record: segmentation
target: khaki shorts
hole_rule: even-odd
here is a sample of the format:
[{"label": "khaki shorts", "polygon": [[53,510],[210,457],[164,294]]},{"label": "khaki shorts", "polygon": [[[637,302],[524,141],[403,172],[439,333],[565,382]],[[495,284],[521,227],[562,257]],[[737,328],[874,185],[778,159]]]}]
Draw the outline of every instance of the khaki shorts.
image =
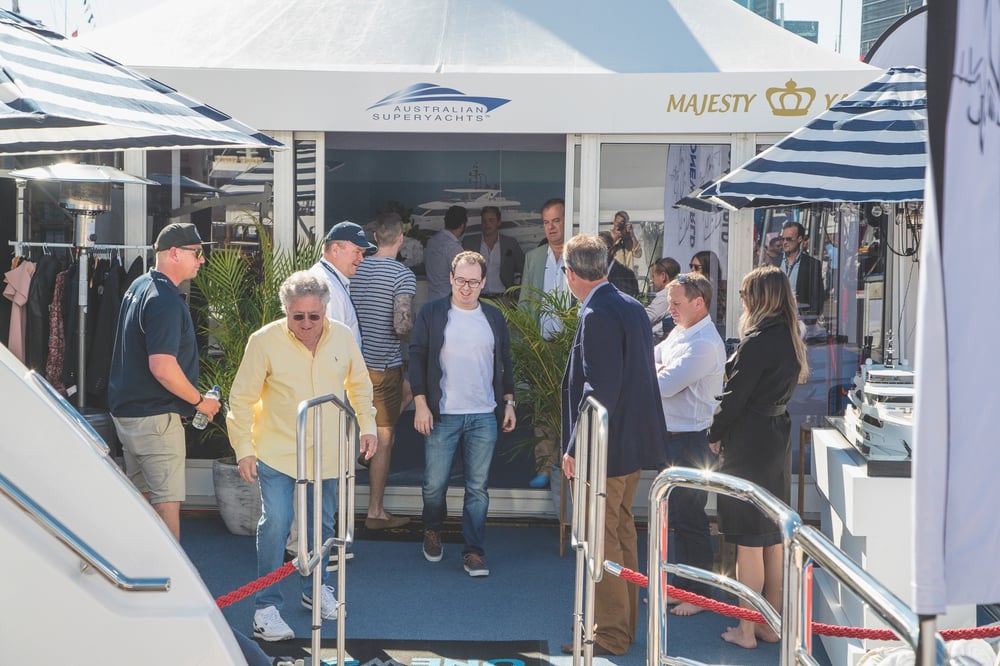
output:
[{"label": "khaki shorts", "polygon": [[186,445],[184,428],[179,415],[175,413],[144,417],[112,417],[123,448],[126,474],[140,492],[148,494],[150,503],[182,502],[186,499],[185,478]]},{"label": "khaki shorts", "polygon": [[399,366],[381,371],[369,370],[369,374],[373,387],[373,400],[376,411],[376,426],[381,427],[395,427],[401,412],[401,405],[403,381],[403,366]]}]

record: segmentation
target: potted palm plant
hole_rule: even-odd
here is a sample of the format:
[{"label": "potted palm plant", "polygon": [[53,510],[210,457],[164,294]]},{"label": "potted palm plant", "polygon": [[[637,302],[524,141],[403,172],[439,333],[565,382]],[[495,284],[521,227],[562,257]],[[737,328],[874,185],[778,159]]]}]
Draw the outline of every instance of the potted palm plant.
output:
[{"label": "potted palm plant", "polygon": [[[568,292],[543,292],[530,287],[513,287],[510,292],[519,293],[519,300],[505,299],[499,305],[506,319],[511,337],[511,348],[515,380],[515,396],[519,404],[527,405],[536,431],[558,442],[561,429],[561,383],[578,323],[578,305]],[[550,484],[556,515],[560,514],[559,497],[559,460],[554,460],[550,472]],[[514,448],[513,455],[534,447],[543,437],[535,436],[522,439]],[[561,325],[557,332],[544,336],[540,324],[541,319],[558,320]]]},{"label": "potted palm plant", "polygon": [[[234,249],[214,250],[192,283],[197,320],[210,342],[201,350],[199,387],[203,392],[215,385],[219,386],[223,397],[228,396],[250,335],[264,325],[282,316],[278,293],[280,284],[295,271],[307,269],[317,261],[320,253],[319,246],[302,245],[293,251],[275,247],[270,236],[258,221],[254,221],[260,241],[260,252],[248,253]],[[213,478],[218,509],[227,527],[234,534],[253,535],[260,513],[260,493],[258,484],[248,485],[240,477],[234,456],[230,455],[213,461]],[[207,437],[221,437],[228,443],[224,417],[217,417],[205,432]]]}]

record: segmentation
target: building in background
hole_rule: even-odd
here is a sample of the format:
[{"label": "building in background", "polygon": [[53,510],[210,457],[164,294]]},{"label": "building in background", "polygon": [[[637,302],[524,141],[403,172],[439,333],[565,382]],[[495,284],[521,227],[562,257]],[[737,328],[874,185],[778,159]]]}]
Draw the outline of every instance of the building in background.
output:
[{"label": "building in background", "polygon": [[885,31],[901,18],[924,4],[921,0],[862,0],[861,33],[861,53],[866,54]]},{"label": "building in background", "polygon": [[738,4],[784,28],[789,31],[814,43],[818,43],[819,27],[819,22],[810,20],[784,20],[784,3],[777,0],[734,0]]}]

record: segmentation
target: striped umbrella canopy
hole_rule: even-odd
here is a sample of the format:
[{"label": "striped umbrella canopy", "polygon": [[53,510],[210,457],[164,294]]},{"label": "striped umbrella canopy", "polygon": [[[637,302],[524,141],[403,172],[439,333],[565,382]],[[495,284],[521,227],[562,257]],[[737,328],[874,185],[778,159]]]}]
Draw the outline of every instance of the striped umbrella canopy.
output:
[{"label": "striped umbrella canopy", "polygon": [[141,148],[283,147],[280,143],[213,108],[190,99],[172,88],[125,67],[17,14],[0,10],[0,154],[15,154],[105,151]]},{"label": "striped umbrella canopy", "polygon": [[734,209],[797,205],[824,202],[901,202],[922,200],[924,196],[924,178],[927,161],[927,103],[924,69],[911,67],[889,69],[884,75],[837,103],[804,126],[702,191],[699,198],[720,202]]}]

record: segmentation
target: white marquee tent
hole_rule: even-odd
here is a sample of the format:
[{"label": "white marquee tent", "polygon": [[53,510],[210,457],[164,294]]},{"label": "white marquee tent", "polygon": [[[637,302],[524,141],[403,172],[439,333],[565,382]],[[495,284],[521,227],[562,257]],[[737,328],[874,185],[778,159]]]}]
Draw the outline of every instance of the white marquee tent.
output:
[{"label": "white marquee tent", "polygon": [[[289,145],[300,137],[315,141],[318,156],[333,148],[422,150],[421,146],[452,149],[456,145],[525,145],[535,140],[566,147],[566,216],[591,233],[614,212],[611,201],[630,200],[640,209],[664,211],[664,182],[635,185],[644,176],[629,158],[616,165],[602,164],[602,146],[611,143],[723,145],[736,165],[753,157],[759,145],[772,143],[880,74],[877,68],[831,52],[786,31],[729,0],[641,0],[625,3],[581,0],[411,0],[405,3],[372,3],[365,0],[289,0],[278,4],[265,0],[174,0],[82,37],[88,45],[239,116]],[[275,236],[280,244],[293,239],[294,157],[275,156]],[[752,239],[748,215],[734,214],[737,231],[729,234],[730,274],[749,271]],[[322,176],[317,178],[317,220],[323,220],[325,197]]]}]

